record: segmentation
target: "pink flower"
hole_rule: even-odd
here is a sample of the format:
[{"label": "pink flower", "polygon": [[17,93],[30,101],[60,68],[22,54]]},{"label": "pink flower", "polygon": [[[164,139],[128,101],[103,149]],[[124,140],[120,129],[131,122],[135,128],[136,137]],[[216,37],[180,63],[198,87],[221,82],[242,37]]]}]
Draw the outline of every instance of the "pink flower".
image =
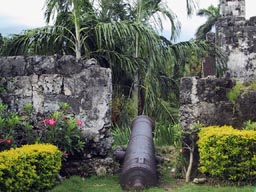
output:
[{"label": "pink flower", "polygon": [[50,126],[54,126],[56,123],[56,121],[52,118],[53,119],[48,119],[47,122]]},{"label": "pink flower", "polygon": [[0,143],[4,142],[5,140],[1,138],[0,139]]},{"label": "pink flower", "polygon": [[43,122],[45,126],[48,122],[48,119],[44,119]]},{"label": "pink flower", "polygon": [[7,139],[6,142],[8,144],[12,144],[12,140],[11,139]]},{"label": "pink flower", "polygon": [[76,123],[77,125],[82,126],[82,121],[81,120],[77,120]]}]

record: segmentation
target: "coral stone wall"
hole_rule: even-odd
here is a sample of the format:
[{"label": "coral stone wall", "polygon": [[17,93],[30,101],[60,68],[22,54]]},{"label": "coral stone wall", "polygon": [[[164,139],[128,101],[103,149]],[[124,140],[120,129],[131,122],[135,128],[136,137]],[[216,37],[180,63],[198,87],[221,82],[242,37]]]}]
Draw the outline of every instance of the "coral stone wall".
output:
[{"label": "coral stone wall", "polygon": [[248,20],[245,19],[245,0],[222,0],[220,8],[222,17],[216,22],[216,44],[221,47],[228,56],[228,60],[227,64],[228,72],[231,77],[242,82],[256,81],[256,26],[256,17],[252,17]]},{"label": "coral stone wall", "polygon": [[235,81],[227,78],[218,78],[212,77],[202,78],[190,77],[186,77],[181,79],[180,102],[180,120],[182,131],[189,134],[193,132],[196,122],[206,126],[213,125],[232,125],[235,127],[240,128],[245,121],[249,120],[256,121],[256,90],[252,90],[244,92],[242,92],[235,103],[230,102],[227,97],[227,94],[235,84]]},{"label": "coral stone wall", "polygon": [[24,104],[32,104],[35,110],[37,120],[41,121],[44,114],[58,110],[60,102],[66,102],[71,106],[71,110],[76,119],[80,119],[83,123],[82,128],[88,139],[88,152],[84,155],[86,159],[103,158],[107,156],[112,146],[112,138],[110,133],[111,121],[111,103],[112,93],[111,70],[109,69],[100,67],[95,59],[77,62],[73,56],[35,56],[31,57],[19,56],[11,57],[0,57],[0,84],[2,91],[0,94],[0,100],[8,105],[10,111],[20,111]]},{"label": "coral stone wall", "polygon": [[221,0],[221,5],[220,14],[224,17],[230,17],[228,16],[234,17],[232,16],[241,17],[245,17],[245,0]]},{"label": "coral stone wall", "polygon": [[216,24],[216,44],[224,50],[228,57],[227,68],[228,66],[228,71],[232,77],[243,82],[253,81],[256,80],[256,21],[256,17],[252,17],[248,20],[242,17],[226,17],[218,20]]}]

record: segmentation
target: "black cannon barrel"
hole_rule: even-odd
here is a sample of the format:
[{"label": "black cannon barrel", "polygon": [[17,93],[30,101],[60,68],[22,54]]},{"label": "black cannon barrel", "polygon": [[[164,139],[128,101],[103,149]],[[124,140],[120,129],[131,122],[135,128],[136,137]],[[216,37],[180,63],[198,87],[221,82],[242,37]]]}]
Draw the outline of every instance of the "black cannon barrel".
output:
[{"label": "black cannon barrel", "polygon": [[152,120],[148,116],[142,115],[135,118],[132,123],[131,128],[132,129],[130,138],[127,149],[125,153],[124,161],[123,163],[120,181],[122,188],[128,190],[139,190],[150,186],[154,186],[158,183],[157,179],[155,150],[153,140],[153,132],[154,126]]}]

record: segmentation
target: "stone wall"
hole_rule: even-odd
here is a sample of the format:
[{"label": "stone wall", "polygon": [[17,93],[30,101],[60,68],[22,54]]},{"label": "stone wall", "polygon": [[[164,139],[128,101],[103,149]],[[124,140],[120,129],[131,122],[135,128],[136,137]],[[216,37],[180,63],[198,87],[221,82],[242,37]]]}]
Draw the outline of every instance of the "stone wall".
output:
[{"label": "stone wall", "polygon": [[221,0],[221,5],[220,14],[224,17],[245,17],[245,0]]},{"label": "stone wall", "polygon": [[219,20],[216,25],[216,44],[220,46],[224,50],[228,57],[227,68],[228,66],[228,71],[232,77],[239,80],[243,82],[253,81],[256,80],[256,21],[256,17],[252,17],[248,20],[242,17],[226,17]]},{"label": "stone wall", "polygon": [[245,19],[245,0],[222,0],[221,7],[221,13],[222,17],[216,23],[216,44],[221,47],[228,56],[228,60],[227,64],[228,72],[232,78],[239,80],[242,82],[255,81],[256,79],[256,23],[256,17],[252,17],[248,20]]},{"label": "stone wall", "polygon": [[[192,142],[197,140],[197,136],[194,134],[196,129],[196,123],[203,126],[220,125],[218,126],[227,125],[231,125],[237,128],[242,128],[247,120],[256,121],[256,90],[249,90],[243,91],[235,102],[232,102],[228,100],[227,94],[237,82],[233,79],[227,78],[217,78],[213,76],[209,76],[205,78],[189,77],[185,77],[181,79],[180,92],[180,122],[181,130],[184,136],[183,141],[184,146],[183,155],[189,162],[189,152],[186,145],[191,145]],[[195,145],[191,177],[197,176],[198,172],[197,168],[199,164],[199,155],[197,146]]]},{"label": "stone wall", "polygon": [[256,81],[256,17],[252,17],[248,20],[245,19],[245,0],[222,0],[220,5],[221,17],[216,23],[216,33],[214,38],[212,33],[209,34],[210,42],[215,41],[216,45],[220,47],[227,56],[227,71],[224,77],[218,79],[213,76],[206,77],[210,74],[215,75],[213,68],[217,63],[213,64],[214,60],[206,58],[203,67],[203,78],[199,79],[195,77],[184,78],[181,80],[180,99],[181,104],[180,113],[180,119],[182,128],[186,133],[193,129],[195,123],[198,122],[207,125],[219,125],[228,124],[240,127],[242,122],[250,119],[255,121],[256,111],[254,108],[255,104],[255,91],[251,91],[241,94],[241,95],[236,104],[230,103],[227,98],[227,93],[234,85],[237,81],[246,84]]},{"label": "stone wall", "polygon": [[252,90],[243,92],[240,96],[235,103],[230,102],[227,97],[227,93],[232,89],[236,82],[234,80],[226,78],[217,78],[208,76],[210,77],[204,78],[188,77],[182,78],[181,82],[180,99],[180,120],[182,131],[189,134],[193,132],[196,123],[206,126],[213,125],[232,125],[235,127],[240,128],[245,121],[249,120],[256,121],[256,90]]},{"label": "stone wall", "polygon": [[[217,125],[231,125],[237,128],[241,128],[247,120],[256,121],[256,90],[250,90],[242,91],[235,103],[228,100],[227,94],[238,81],[245,84],[256,82],[256,17],[252,17],[248,20],[245,19],[245,0],[222,0],[220,9],[222,17],[216,22],[216,28],[215,41],[216,45],[223,49],[223,53],[227,54],[227,71],[224,78],[215,78],[215,68],[218,57],[215,60],[210,57],[206,57],[203,64],[202,77],[204,78],[190,77],[181,78],[180,89],[180,123],[182,131],[185,136],[183,142],[189,145],[198,138],[193,134],[197,123],[204,126]],[[194,153],[193,174],[197,171],[198,162],[199,158],[197,148],[196,146]],[[189,161],[189,151],[185,150],[184,155]]]},{"label": "stone wall", "polygon": [[112,93],[111,70],[106,68],[102,68],[98,65],[96,60],[92,59],[86,61],[76,62],[74,57],[70,56],[64,56],[60,57],[56,56],[36,56],[30,57],[16,56],[14,57],[0,57],[0,86],[6,90],[0,94],[0,100],[8,105],[10,111],[20,111],[24,104],[32,104],[35,110],[35,114],[39,120],[48,113],[59,109],[59,103],[66,102],[71,106],[71,110],[76,119],[80,119],[83,123],[82,129],[88,139],[88,153],[83,155],[88,162],[92,162],[91,167],[96,158],[102,159],[106,158],[111,149],[112,139],[110,132],[111,122],[111,105]]}]

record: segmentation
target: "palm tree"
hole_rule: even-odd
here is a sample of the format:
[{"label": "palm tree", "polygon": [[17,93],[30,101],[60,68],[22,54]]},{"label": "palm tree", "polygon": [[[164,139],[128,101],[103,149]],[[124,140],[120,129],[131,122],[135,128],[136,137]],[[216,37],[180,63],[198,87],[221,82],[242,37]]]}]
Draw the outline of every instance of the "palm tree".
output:
[{"label": "palm tree", "polygon": [[[68,28],[64,27],[64,25],[61,25],[61,28],[65,29],[70,33],[73,38],[73,41],[71,41],[73,44],[75,48],[76,59],[78,60],[81,59],[81,54],[82,44],[83,40],[81,36],[81,32],[85,29],[81,28],[82,24],[82,16],[85,10],[89,9],[87,7],[91,8],[89,1],[79,0],[47,0],[46,3],[46,9],[47,7],[45,14],[46,21],[48,24],[52,16],[56,13],[58,14],[57,17],[55,24],[58,24],[61,15],[62,19],[61,23],[66,21],[62,18],[68,18],[71,23],[73,24],[74,28],[74,33]],[[64,17],[68,15],[70,17]]]},{"label": "palm tree", "polygon": [[[164,14],[170,21],[172,25],[172,38],[178,35],[179,27],[176,16],[169,9],[161,4],[161,0],[137,0],[134,4],[121,0],[100,0],[96,1],[68,0],[47,0],[46,7],[46,20],[48,23],[55,12],[56,15],[53,26],[49,26],[26,31],[20,35],[14,35],[10,41],[11,54],[69,54],[76,55],[76,59],[93,57],[97,58],[106,67],[111,67],[113,71],[114,85],[121,80],[131,80],[132,84],[137,83],[139,90],[141,94],[139,99],[142,104],[138,109],[139,113],[151,114],[161,116],[155,112],[164,110],[156,110],[156,106],[166,108],[166,104],[163,99],[168,97],[165,91],[161,91],[166,86],[163,86],[167,79],[174,85],[177,78],[171,76],[177,72],[174,66],[178,66],[180,62],[185,55],[186,50],[195,49],[200,52],[200,46],[206,49],[206,46],[202,46],[202,43],[194,42],[175,44],[163,37],[159,36],[158,31],[162,29],[161,19],[158,14]],[[189,14],[194,7],[194,0],[187,0]],[[151,25],[152,21],[155,21],[155,25]]]},{"label": "palm tree", "polygon": [[[207,33],[210,32],[215,25],[216,22],[220,17],[221,19],[220,10],[221,1],[219,1],[219,3],[217,7],[215,7],[212,5],[210,6],[206,9],[200,9],[197,14],[197,15],[207,17],[207,19],[205,23],[199,27],[196,33],[196,38],[199,40],[208,40],[207,37]],[[227,70],[227,66],[226,59],[227,61],[226,55],[223,54],[225,53],[220,53],[221,49],[220,51],[218,47],[216,51],[219,53],[216,56],[215,51],[211,52],[208,52],[208,54],[204,54],[212,57],[216,57],[217,59],[217,63],[215,67],[216,67],[217,73],[218,76],[222,76],[225,72]]]},{"label": "palm tree", "polygon": [[215,7],[212,5],[210,6],[206,9],[200,9],[197,14],[199,16],[207,17],[207,21],[197,29],[196,36],[197,39],[206,40],[206,34],[211,31],[213,27],[214,27],[217,20],[221,17],[220,12],[220,2],[217,7]]},{"label": "palm tree", "polygon": [[[150,29],[155,29],[155,31],[163,29],[162,22],[159,16],[162,15],[166,16],[168,18],[172,25],[171,37],[174,38],[178,35],[180,27],[175,15],[165,6],[160,5],[161,0],[156,1],[148,0],[140,0],[136,2],[132,11],[133,20],[137,23]],[[144,70],[144,66],[137,68],[136,74],[134,80],[134,84],[136,85],[134,90],[133,95],[135,99],[138,103],[137,110],[137,114],[139,115],[143,114],[144,110],[144,106],[147,99],[149,95],[153,95],[151,91],[145,91],[148,90],[153,90],[148,86],[153,85],[148,78],[155,79],[151,70],[156,68],[155,64],[161,64],[166,62],[167,57],[161,58],[157,61],[158,58],[151,57],[146,60],[144,59],[149,67]],[[147,54],[150,50],[143,51],[144,47],[138,32],[135,35],[135,39],[134,44],[135,49],[133,53],[136,59],[137,58]],[[153,54],[157,54],[161,55],[162,53],[161,46],[155,50]],[[159,21],[150,26],[149,21]],[[157,41],[161,42],[161,38]],[[142,48],[140,44],[142,44]]]},{"label": "palm tree", "polygon": [[0,34],[0,55],[1,55],[3,48],[2,48],[4,44],[4,39],[1,33]]}]

